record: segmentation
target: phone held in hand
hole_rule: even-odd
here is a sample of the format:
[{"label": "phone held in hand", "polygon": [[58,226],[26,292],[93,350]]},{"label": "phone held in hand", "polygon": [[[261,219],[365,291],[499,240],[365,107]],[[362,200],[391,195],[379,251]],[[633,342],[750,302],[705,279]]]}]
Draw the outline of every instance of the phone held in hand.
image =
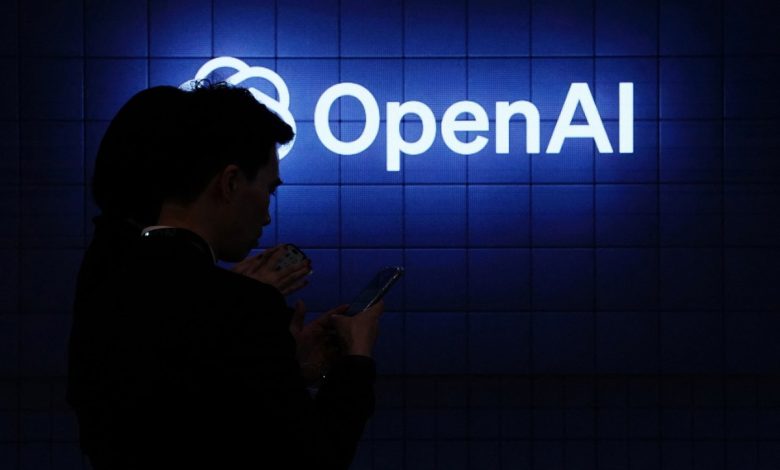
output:
[{"label": "phone held in hand", "polygon": [[388,266],[379,270],[373,278],[350,304],[349,309],[343,314],[349,316],[353,316],[369,308],[378,302],[404,273],[404,268],[400,266]]},{"label": "phone held in hand", "polygon": [[281,270],[289,266],[298,264],[305,261],[307,257],[300,248],[291,243],[287,243],[284,247],[286,251],[283,257],[281,258],[276,267],[277,271]]}]

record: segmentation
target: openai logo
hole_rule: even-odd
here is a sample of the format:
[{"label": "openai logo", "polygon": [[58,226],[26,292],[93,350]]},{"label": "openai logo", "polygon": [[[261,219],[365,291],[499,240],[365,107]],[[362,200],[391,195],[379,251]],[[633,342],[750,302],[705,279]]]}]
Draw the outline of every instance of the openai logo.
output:
[{"label": "openai logo", "polygon": [[[521,117],[525,122],[526,154],[542,154],[539,110],[534,103],[524,100],[495,102],[495,119],[491,121],[483,104],[467,100],[453,102],[438,120],[428,104],[418,101],[388,101],[382,108],[370,90],[357,83],[346,82],[333,85],[324,91],[317,101],[313,115],[314,129],[321,144],[336,155],[357,155],[367,150],[378,138],[381,122],[385,122],[386,154],[386,171],[399,172],[403,155],[421,155],[429,150],[439,132],[445,145],[455,153],[462,155],[474,155],[489,145],[490,136],[485,134],[494,131],[494,146],[496,155],[508,154],[510,147],[510,120]],[[574,81],[570,85],[544,154],[560,154],[565,141],[572,139],[588,139],[593,141],[599,154],[612,154],[614,150],[588,83]],[[273,71],[262,67],[251,67],[237,58],[221,57],[210,60],[198,70],[194,79],[202,79],[220,68],[231,68],[237,71],[225,81],[236,85],[250,78],[263,78],[274,86],[279,97],[278,101],[254,88],[248,88],[255,98],[277,114],[295,130],[295,122],[289,110],[290,98],[288,88],[280,76]],[[365,114],[364,128],[359,137],[350,141],[343,141],[332,132],[329,117],[332,106],[343,97],[357,100]],[[618,153],[623,154],[634,154],[634,82],[620,82],[617,87],[618,105]],[[415,140],[407,140],[402,131],[402,124],[407,117],[416,117],[421,123],[421,135]],[[280,159],[289,153],[292,143],[278,149]],[[579,108],[586,124],[575,123],[575,116]]]},{"label": "openai logo", "polygon": [[[253,87],[248,87],[248,89],[258,102],[262,103],[293,128],[293,132],[297,134],[297,130],[294,118],[289,110],[290,104],[290,95],[287,86],[281,77],[275,72],[267,68],[256,66],[250,66],[237,58],[229,57],[219,57],[206,62],[197,72],[192,80],[182,83],[179,88],[190,89],[193,85],[193,81],[204,79],[217,70],[223,68],[229,68],[237,71],[223,81],[235,85],[240,85],[243,81],[253,78],[259,78],[267,80],[275,89],[278,96],[278,100]],[[280,160],[288,154],[294,145],[295,138],[288,143],[278,148],[278,155]]]}]

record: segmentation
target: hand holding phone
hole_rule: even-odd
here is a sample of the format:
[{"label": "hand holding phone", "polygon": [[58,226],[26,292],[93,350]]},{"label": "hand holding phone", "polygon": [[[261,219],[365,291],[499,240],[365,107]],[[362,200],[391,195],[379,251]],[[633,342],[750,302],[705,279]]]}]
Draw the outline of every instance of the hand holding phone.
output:
[{"label": "hand holding phone", "polygon": [[[383,311],[383,306],[379,305],[383,297],[402,275],[404,271],[403,267],[397,266],[380,269],[366,286],[352,301],[347,310],[334,312],[330,319],[335,328],[327,342],[327,348],[339,352],[333,354],[347,354],[371,357],[378,330],[378,320]],[[356,315],[364,311],[364,315]]]},{"label": "hand holding phone", "polygon": [[249,257],[233,266],[231,270],[261,282],[274,286],[284,295],[288,295],[299,290],[307,285],[308,281],[306,277],[312,273],[311,263],[307,256],[296,246],[288,243],[268,249],[259,254]]},{"label": "hand holding phone", "polygon": [[354,299],[350,304],[349,309],[343,314],[349,316],[353,316],[369,308],[378,302],[404,273],[404,268],[399,266],[391,266],[380,269],[374,277]]}]

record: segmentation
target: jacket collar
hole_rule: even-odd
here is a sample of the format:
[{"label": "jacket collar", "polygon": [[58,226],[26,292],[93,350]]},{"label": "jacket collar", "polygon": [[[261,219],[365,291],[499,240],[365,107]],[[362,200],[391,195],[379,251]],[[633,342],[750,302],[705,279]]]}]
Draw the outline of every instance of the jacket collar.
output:
[{"label": "jacket collar", "polygon": [[213,250],[206,240],[191,230],[167,226],[150,226],[143,229],[141,233],[142,238],[165,239],[169,241],[178,242],[195,249],[204,256],[208,256],[212,264],[216,264],[217,260]]}]

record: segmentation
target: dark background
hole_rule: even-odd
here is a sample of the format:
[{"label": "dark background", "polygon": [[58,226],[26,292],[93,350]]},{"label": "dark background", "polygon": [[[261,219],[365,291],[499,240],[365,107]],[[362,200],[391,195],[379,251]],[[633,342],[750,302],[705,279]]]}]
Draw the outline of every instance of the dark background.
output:
[{"label": "dark background", "polygon": [[[376,355],[379,368],[378,407],[356,457],[353,469],[619,469],[780,469],[780,284],[780,91],[780,17],[771,1],[370,1],[352,0],[255,2],[247,0],[134,1],[4,1],[0,2],[0,416],[0,469],[82,469],[76,424],[64,401],[65,355],[75,277],[96,213],[89,186],[96,149],[111,117],[132,94],[150,85],[182,83],[210,58],[225,55],[278,71],[289,88],[299,134],[294,149],[280,164],[285,185],[274,203],[274,221],[260,245],[295,242],[315,260],[312,285],[300,294],[314,312],[350,299],[379,265],[404,264],[408,276],[391,294]],[[496,155],[493,121],[486,150],[467,158],[449,151],[440,136],[424,155],[402,157],[400,173],[385,172],[385,102],[420,100],[432,108],[438,121],[450,103],[468,99],[482,104],[492,118],[495,101],[530,100],[540,108],[544,151],[570,83],[588,82],[616,150],[617,82],[635,82],[635,154],[599,154],[589,139],[567,140],[560,155],[526,155],[523,126],[512,124],[510,155]],[[339,157],[326,150],[317,139],[312,123],[315,100],[332,84],[348,81],[364,84],[378,99],[383,122],[375,144],[361,155]],[[343,99],[330,119],[333,132],[350,141],[363,130],[362,111]],[[419,124],[410,119],[403,128],[410,141],[420,134]],[[257,79],[242,85],[268,89]]]}]

